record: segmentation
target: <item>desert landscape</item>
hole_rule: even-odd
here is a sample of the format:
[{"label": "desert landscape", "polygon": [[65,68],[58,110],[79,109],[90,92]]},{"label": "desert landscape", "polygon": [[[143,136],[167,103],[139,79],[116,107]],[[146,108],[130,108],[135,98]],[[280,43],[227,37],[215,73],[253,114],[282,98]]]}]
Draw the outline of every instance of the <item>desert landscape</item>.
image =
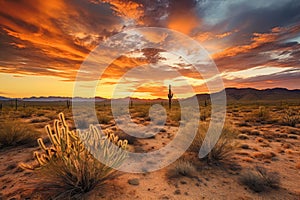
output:
[{"label": "desert landscape", "polygon": [[263,200],[300,200],[300,11],[300,0],[150,0],[0,0],[0,200],[96,200],[100,199],[115,200]]},{"label": "desert landscape", "polygon": [[[200,148],[203,136],[210,121],[210,108],[209,99],[201,101],[208,96],[202,95],[198,96],[200,108],[199,130],[190,147],[176,162],[158,171],[133,174],[116,171],[100,182],[98,186],[86,191],[78,190],[59,197],[63,192],[81,186],[70,186],[63,176],[59,183],[57,177],[50,176],[51,171],[43,171],[43,167],[32,170],[22,168],[20,163],[37,166],[38,162],[33,155],[34,151],[43,152],[37,141],[39,137],[43,138],[45,146],[53,146],[44,128],[48,124],[52,125],[60,112],[64,113],[67,124],[72,131],[75,127],[72,117],[72,112],[66,101],[54,102],[31,101],[18,102],[19,107],[15,108],[14,100],[2,101],[0,142],[1,146],[0,156],[1,162],[0,170],[1,194],[1,199],[64,199],[68,198],[77,199],[193,199],[300,199],[299,183],[300,175],[300,120],[299,91],[277,90],[271,90],[269,97],[277,100],[259,99],[249,102],[249,96],[254,92],[250,90],[228,89],[228,101],[226,120],[220,139],[208,156],[203,159],[198,159],[198,152]],[[116,126],[107,100],[96,104],[96,110],[101,129],[118,135],[119,139],[128,141],[127,150],[134,152],[150,152],[165,146],[173,139],[181,122],[179,105],[175,101],[169,111],[167,101],[159,102],[166,108],[168,116],[164,127],[153,137],[140,139],[127,135]],[[156,101],[133,101],[130,110],[131,117],[138,125],[147,125],[151,120],[148,115],[149,109]],[[276,99],[276,95],[282,95],[282,92],[288,92],[291,99]],[[265,95],[263,91],[255,90],[259,94]],[[87,122],[83,120],[82,125],[88,127]],[[90,182],[93,177],[89,177],[85,182]],[[235,99],[238,93],[240,100]],[[147,163],[150,165],[158,163]]]}]

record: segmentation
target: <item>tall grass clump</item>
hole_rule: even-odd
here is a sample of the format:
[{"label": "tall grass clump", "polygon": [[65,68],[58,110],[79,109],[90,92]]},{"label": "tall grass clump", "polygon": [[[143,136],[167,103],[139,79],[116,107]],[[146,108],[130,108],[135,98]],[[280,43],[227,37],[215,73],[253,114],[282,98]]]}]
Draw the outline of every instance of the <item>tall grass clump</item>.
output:
[{"label": "tall grass clump", "polygon": [[[222,132],[216,144],[213,146],[211,151],[203,158],[201,160],[205,161],[208,163],[214,163],[226,160],[227,159],[231,156],[236,146],[236,145],[233,139],[236,137],[237,133],[231,128],[227,125],[225,125],[222,130]],[[189,151],[193,152],[198,153],[204,141],[206,134],[208,130],[208,124],[200,124],[198,131],[192,143],[189,148]],[[217,134],[216,130],[217,129],[213,128],[211,134]]]},{"label": "tall grass clump", "polygon": [[2,148],[10,146],[15,146],[29,144],[27,145],[34,144],[35,139],[36,140],[39,136],[39,132],[34,130],[30,125],[22,122],[18,120],[13,120],[11,121],[5,121],[0,123],[0,148]]},{"label": "tall grass clump", "polygon": [[255,192],[261,192],[266,191],[269,189],[278,189],[280,185],[280,178],[277,172],[268,172],[265,168],[256,166],[254,170],[247,170],[239,179],[242,184],[246,186],[250,189]]},{"label": "tall grass clump", "polygon": [[295,127],[296,125],[296,124],[300,123],[300,113],[292,110],[290,109],[288,110],[283,114],[282,119],[282,124],[285,125]]},{"label": "tall grass clump", "polygon": [[[113,133],[107,134],[98,132],[100,131],[94,126],[92,124],[87,131],[83,132],[76,130],[70,131],[66,123],[63,113],[59,113],[59,120],[54,121],[53,130],[49,125],[45,127],[49,138],[52,144],[48,148],[40,137],[38,143],[41,149],[41,152],[34,152],[34,156],[36,160],[36,166],[31,166],[23,163],[19,166],[23,168],[35,171],[45,179],[41,189],[45,188],[50,191],[50,195],[55,199],[82,199],[85,194],[99,186],[105,183],[108,179],[113,177],[114,172],[115,172],[113,168],[120,166],[126,157],[126,152],[121,150],[126,148],[127,144],[127,140],[121,141]],[[104,160],[108,166],[98,161],[99,159]]]}]

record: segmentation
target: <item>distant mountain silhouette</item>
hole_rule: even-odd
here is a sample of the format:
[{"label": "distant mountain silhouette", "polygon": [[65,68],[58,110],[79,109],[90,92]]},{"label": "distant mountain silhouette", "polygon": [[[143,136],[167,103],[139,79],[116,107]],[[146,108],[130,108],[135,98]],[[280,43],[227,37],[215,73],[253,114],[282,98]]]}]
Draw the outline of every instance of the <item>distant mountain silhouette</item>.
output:
[{"label": "distant mountain silhouette", "polygon": [[0,96],[0,101],[6,101],[11,99],[6,97]]},{"label": "distant mountain silhouette", "polygon": [[[227,88],[225,89],[227,100],[228,102],[233,101],[237,101],[241,102],[246,101],[275,101],[296,100],[300,100],[300,89],[290,90],[284,88],[280,88],[266,89],[260,90],[252,88]],[[18,100],[29,101],[61,101],[72,100],[68,97],[48,96],[50,97],[38,97],[22,98],[18,98]],[[162,102],[167,100],[165,99],[148,99],[130,98],[134,102],[148,102],[157,103]],[[205,101],[210,99],[210,94],[197,94],[196,96],[199,101]],[[80,101],[90,101],[94,98],[88,98],[76,97],[75,100]],[[0,101],[5,101],[14,99],[16,98],[9,98],[0,96]],[[97,103],[108,99],[100,97],[95,97]],[[121,100],[128,100],[129,97],[118,99]]]},{"label": "distant mountain silhouette", "polygon": [[[247,101],[274,101],[295,100],[300,100],[300,91],[299,89],[293,90],[289,90],[285,88],[280,88],[266,89],[260,90],[252,88],[227,88],[225,89],[227,100],[228,102],[233,101],[242,101],[240,102]],[[210,98],[210,94],[198,94],[196,95],[199,101],[204,101]]]},{"label": "distant mountain silhouette", "polygon": [[[18,98],[19,101],[23,101],[38,102],[55,102],[71,100],[73,99],[70,97],[65,97],[53,96],[49,96],[47,97],[34,97],[22,98]],[[74,100],[79,101],[89,101],[94,100],[94,98],[89,98],[75,97]],[[16,98],[9,98],[0,96],[0,101],[4,101],[13,100]],[[100,102],[106,100],[105,98],[99,97],[95,97],[95,100],[96,102]]]}]

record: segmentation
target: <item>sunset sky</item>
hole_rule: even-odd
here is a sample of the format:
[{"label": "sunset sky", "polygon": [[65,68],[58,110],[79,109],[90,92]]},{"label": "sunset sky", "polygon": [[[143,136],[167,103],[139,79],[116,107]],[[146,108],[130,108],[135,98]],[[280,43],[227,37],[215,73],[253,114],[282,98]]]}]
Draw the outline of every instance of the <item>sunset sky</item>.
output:
[{"label": "sunset sky", "polygon": [[[0,96],[13,97],[48,96],[72,96],[76,75],[82,63],[93,49],[108,38],[123,31],[139,27],[162,27],[178,31],[199,42],[206,50],[217,66],[223,79],[225,87],[251,87],[259,89],[281,87],[292,89],[300,89],[300,0],[271,0],[267,1],[255,0],[251,1],[245,0],[140,0],[59,0],[55,1],[37,0],[0,0]],[[178,87],[177,97],[182,97],[191,95],[180,91],[180,87],[187,83],[192,86],[197,93],[207,92],[204,81],[201,76],[190,68],[190,64],[178,55],[171,54],[166,50],[145,49],[140,51],[130,52],[119,57],[110,64],[101,78],[95,95],[110,98],[112,89],[118,84],[134,93],[133,97],[148,98],[167,98],[168,83]],[[151,40],[164,41],[170,36],[163,34],[151,35]],[[131,69],[130,78],[120,82],[121,77]],[[181,82],[181,77],[175,74],[175,70],[185,77],[186,83]],[[128,92],[118,94],[122,97],[128,96]],[[143,73],[152,75],[147,77],[139,76]],[[85,81],[96,81],[92,78]]]}]

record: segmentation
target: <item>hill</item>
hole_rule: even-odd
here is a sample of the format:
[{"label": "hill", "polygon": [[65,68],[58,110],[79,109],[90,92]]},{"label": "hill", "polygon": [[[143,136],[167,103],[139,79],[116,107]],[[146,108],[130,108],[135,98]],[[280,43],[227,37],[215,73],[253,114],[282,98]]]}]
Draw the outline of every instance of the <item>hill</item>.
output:
[{"label": "hill", "polygon": [[[228,103],[229,102],[251,102],[272,101],[300,101],[300,91],[299,89],[293,90],[289,90],[285,88],[280,88],[266,89],[260,90],[252,88],[226,88],[225,90]],[[207,94],[198,94],[196,95],[199,101],[204,101],[209,99],[211,95]]]}]

